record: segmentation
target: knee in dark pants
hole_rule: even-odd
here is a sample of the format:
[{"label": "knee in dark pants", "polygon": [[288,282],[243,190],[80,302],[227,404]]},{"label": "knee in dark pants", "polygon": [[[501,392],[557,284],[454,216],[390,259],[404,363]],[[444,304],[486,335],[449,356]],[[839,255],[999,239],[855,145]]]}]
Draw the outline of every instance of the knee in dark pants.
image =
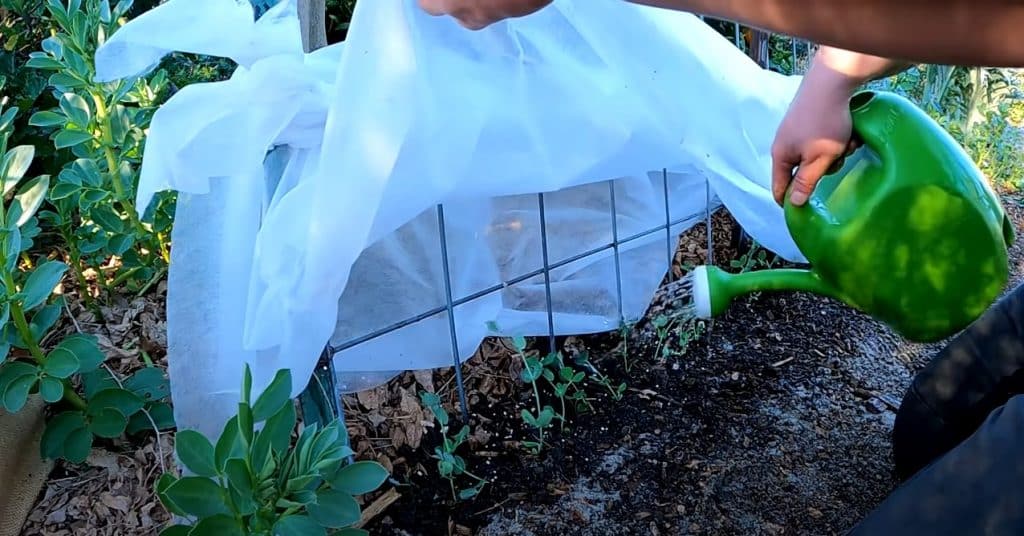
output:
[{"label": "knee in dark pants", "polygon": [[979,319],[956,337],[915,377],[904,398],[896,418],[893,433],[893,449],[897,475],[903,481],[971,435],[994,409],[1004,404],[1010,397],[1024,392],[1024,285],[1020,285],[998,301]]}]

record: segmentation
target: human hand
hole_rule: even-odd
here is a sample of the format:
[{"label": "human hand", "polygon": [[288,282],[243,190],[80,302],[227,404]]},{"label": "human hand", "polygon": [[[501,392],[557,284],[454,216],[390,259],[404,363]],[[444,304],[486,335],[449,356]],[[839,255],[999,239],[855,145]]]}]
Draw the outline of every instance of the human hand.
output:
[{"label": "human hand", "polygon": [[843,86],[820,82],[808,76],[795,97],[777,131],[771,151],[773,161],[772,188],[775,201],[782,206],[788,188],[792,182],[790,201],[799,207],[805,203],[822,176],[837,168],[844,157],[852,152],[859,144],[852,139],[852,122],[849,107],[850,90]]},{"label": "human hand", "polygon": [[480,30],[494,23],[508,18],[525,16],[540,10],[550,4],[554,0],[419,0],[420,7],[425,11],[436,16],[448,15],[453,17],[463,26],[472,30]]}]

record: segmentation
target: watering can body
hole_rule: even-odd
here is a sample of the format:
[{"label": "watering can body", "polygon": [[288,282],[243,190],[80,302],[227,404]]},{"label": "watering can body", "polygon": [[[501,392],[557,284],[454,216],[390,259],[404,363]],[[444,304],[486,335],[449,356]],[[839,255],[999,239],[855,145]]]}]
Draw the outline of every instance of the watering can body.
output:
[{"label": "watering can body", "polygon": [[709,291],[719,310],[736,295],[757,290],[805,290],[833,297],[885,323],[910,341],[931,342],[950,336],[975,320],[998,298],[1009,278],[1008,248],[1014,240],[1014,230],[998,198],[977,166],[949,133],[907,99],[891,93],[866,91],[854,95],[850,102],[854,133],[864,142],[837,171],[823,177],[804,206],[794,206],[786,199],[785,220],[793,239],[812,267],[808,270],[773,270],[737,275],[734,281],[722,273],[713,274]]}]

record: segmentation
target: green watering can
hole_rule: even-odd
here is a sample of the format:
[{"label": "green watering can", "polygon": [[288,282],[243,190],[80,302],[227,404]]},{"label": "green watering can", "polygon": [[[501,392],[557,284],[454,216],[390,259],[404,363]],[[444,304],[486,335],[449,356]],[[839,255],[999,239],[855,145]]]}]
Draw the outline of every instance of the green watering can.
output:
[{"label": "green watering can", "polygon": [[791,236],[810,264],[810,269],[770,269],[733,275],[713,266],[700,266],[694,272],[693,293],[697,317],[706,318],[722,314],[735,297],[757,291],[806,291],[835,298],[889,325],[904,338],[916,342],[932,342],[951,336],[974,321],[999,297],[1009,278],[1008,249],[1014,239],[1014,229],[1000,202],[971,158],[943,128],[907,99],[887,92],[861,91],[850,100],[854,133],[865,143],[847,158],[839,170],[823,177],[805,205],[798,207],[785,202],[785,217]]}]

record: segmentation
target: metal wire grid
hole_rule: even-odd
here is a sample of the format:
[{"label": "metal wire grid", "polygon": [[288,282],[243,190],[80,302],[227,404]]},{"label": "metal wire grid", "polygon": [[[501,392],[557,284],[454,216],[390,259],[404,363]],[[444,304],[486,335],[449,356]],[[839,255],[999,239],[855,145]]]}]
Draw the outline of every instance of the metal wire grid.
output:
[{"label": "metal wire grid", "polygon": [[[444,212],[444,205],[438,204],[436,208],[446,303],[367,334],[333,345],[328,344],[320,360],[314,379],[303,395],[304,407],[317,408],[318,417],[311,420],[324,421],[334,417],[344,419],[343,406],[337,402],[333,356],[341,352],[439,314],[447,313],[457,391],[463,419],[468,419],[469,413],[461,363],[458,353],[458,338],[455,323],[454,308],[542,275],[544,282],[548,327],[548,338],[552,351],[556,348],[551,288],[551,271],[612,249],[615,270],[618,313],[620,326],[624,325],[620,255],[621,246],[664,231],[667,259],[669,270],[678,244],[678,236],[673,236],[672,228],[692,219],[693,214],[672,220],[667,169],[662,169],[665,217],[663,223],[653,228],[625,237],[619,237],[618,220],[614,182],[608,181],[612,235],[611,242],[553,263],[549,257],[545,209],[545,193],[537,194],[543,267],[462,297],[453,297]],[[710,184],[705,181],[705,196],[708,208],[703,218],[707,229],[707,263],[713,263],[712,212],[710,208],[711,195]],[[798,39],[789,38],[791,75],[797,70]],[[734,23],[734,44],[741,50],[745,48],[739,23]],[[807,57],[811,52],[810,44],[805,42]],[[325,396],[336,399],[326,403],[322,400]],[[770,49],[768,62],[761,67],[770,68]]]}]

